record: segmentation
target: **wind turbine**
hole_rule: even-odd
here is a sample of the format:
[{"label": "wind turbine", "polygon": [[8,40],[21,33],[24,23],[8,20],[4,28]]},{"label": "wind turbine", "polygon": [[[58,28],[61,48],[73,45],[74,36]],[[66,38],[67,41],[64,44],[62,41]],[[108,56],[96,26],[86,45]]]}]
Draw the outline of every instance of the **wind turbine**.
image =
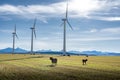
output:
[{"label": "wind turbine", "polygon": [[66,25],[68,24],[71,29],[73,30],[72,26],[71,25],[68,20],[68,3],[67,1],[66,10],[65,18],[62,19],[63,23],[62,24],[64,25],[63,30],[63,55],[65,56],[67,54],[66,51]]},{"label": "wind turbine", "polygon": [[36,39],[36,33],[35,29],[36,23],[36,18],[34,21],[33,27],[29,28],[31,29],[31,54],[35,55],[35,53],[33,51],[33,35]]},{"label": "wind turbine", "polygon": [[16,25],[15,23],[14,32],[12,33],[13,35],[13,49],[12,54],[14,54],[15,50],[14,52],[15,46],[15,37],[18,38],[16,31]]}]

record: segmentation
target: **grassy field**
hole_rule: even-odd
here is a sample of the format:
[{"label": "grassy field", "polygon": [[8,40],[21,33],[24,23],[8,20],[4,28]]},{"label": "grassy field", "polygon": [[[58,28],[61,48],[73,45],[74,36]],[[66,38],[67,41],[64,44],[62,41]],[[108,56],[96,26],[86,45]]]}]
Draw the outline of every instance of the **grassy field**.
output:
[{"label": "grassy field", "polygon": [[[89,60],[87,64],[88,65],[82,65],[82,61],[81,60],[85,57],[83,56],[71,56],[71,57],[55,55],[30,55],[14,54],[16,55],[8,54],[0,54],[0,80],[120,80],[120,57],[106,56],[89,56],[88,59]],[[58,59],[58,63],[57,66],[51,66],[51,63],[49,59],[50,56],[55,57]]]}]

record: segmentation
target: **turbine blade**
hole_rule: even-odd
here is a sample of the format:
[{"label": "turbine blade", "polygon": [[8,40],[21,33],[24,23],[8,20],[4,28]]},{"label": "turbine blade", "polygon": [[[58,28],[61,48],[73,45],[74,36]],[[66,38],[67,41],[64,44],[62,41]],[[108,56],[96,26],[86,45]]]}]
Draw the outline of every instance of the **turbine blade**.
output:
[{"label": "turbine blade", "polygon": [[67,1],[66,10],[66,20],[68,16],[68,3]]},{"label": "turbine blade", "polygon": [[70,28],[73,30],[72,26],[71,25],[67,19],[67,22]]},{"label": "turbine blade", "polygon": [[60,27],[62,27],[62,25],[65,23],[61,23],[63,24],[60,24]]},{"label": "turbine blade", "polygon": [[33,26],[33,30],[35,38],[36,38],[36,33],[35,28],[37,19],[35,18]]},{"label": "turbine blade", "polygon": [[15,23],[14,31],[16,34],[16,25]]},{"label": "turbine blade", "polygon": [[16,33],[15,35],[17,38],[18,39],[19,39]]},{"label": "turbine blade", "polygon": [[36,39],[36,32],[34,28],[34,35]]},{"label": "turbine blade", "polygon": [[33,26],[34,29],[36,25],[36,20],[38,19],[35,18]]},{"label": "turbine blade", "polygon": [[17,38],[18,40],[18,37],[16,31],[16,23],[15,25],[15,29],[14,27],[15,35]]}]

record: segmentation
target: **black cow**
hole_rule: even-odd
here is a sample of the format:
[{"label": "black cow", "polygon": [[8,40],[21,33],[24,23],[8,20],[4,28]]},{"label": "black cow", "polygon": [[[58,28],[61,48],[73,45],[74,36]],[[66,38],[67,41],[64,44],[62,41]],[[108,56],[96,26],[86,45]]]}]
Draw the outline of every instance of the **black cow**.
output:
[{"label": "black cow", "polygon": [[83,66],[84,65],[85,65],[88,60],[89,59],[82,59]]},{"label": "black cow", "polygon": [[50,58],[52,65],[56,65],[57,63],[57,58],[50,57]]}]

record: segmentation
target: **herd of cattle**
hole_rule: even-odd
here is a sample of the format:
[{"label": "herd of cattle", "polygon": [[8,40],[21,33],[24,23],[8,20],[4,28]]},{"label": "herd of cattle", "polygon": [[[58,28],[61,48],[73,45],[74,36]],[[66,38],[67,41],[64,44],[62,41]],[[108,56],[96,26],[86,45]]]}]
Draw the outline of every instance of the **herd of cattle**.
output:
[{"label": "herd of cattle", "polygon": [[[57,65],[57,63],[58,59],[56,58],[50,57],[50,58],[52,65]],[[82,60],[83,65],[87,65],[86,64],[88,60],[87,58],[83,59]],[[86,57],[88,57],[87,55]]]}]

